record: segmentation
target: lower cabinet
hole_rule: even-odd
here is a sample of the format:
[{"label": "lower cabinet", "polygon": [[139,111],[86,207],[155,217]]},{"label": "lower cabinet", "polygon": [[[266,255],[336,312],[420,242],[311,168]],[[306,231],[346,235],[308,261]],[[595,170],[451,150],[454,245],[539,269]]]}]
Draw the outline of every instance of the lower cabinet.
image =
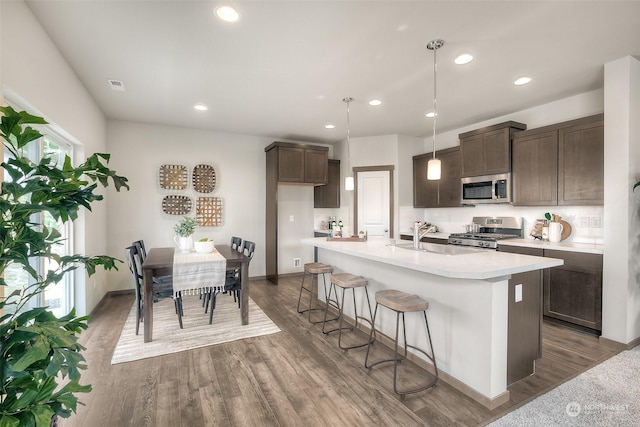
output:
[{"label": "lower cabinet", "polygon": [[551,250],[544,250],[545,256],[564,260],[564,265],[545,270],[544,277],[544,316],[566,322],[572,325],[577,325],[580,329],[585,328],[589,331],[600,335],[602,328],[602,266],[603,262],[602,255]]},{"label": "lower cabinet", "polygon": [[[508,286],[508,328],[507,371],[507,384],[509,385],[535,373],[535,361],[542,356],[542,270],[528,272],[515,274],[510,278]],[[500,246],[499,251],[538,256],[544,255],[542,249],[507,246]]]}]

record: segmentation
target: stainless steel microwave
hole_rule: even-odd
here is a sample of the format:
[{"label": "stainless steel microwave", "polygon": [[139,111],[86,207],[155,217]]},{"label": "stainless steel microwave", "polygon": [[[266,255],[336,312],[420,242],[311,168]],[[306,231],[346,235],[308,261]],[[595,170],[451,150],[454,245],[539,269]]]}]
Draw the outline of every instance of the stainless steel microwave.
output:
[{"label": "stainless steel microwave", "polygon": [[511,173],[499,174],[482,176],[468,177],[461,178],[462,188],[462,204],[484,204],[507,203],[511,203]]}]

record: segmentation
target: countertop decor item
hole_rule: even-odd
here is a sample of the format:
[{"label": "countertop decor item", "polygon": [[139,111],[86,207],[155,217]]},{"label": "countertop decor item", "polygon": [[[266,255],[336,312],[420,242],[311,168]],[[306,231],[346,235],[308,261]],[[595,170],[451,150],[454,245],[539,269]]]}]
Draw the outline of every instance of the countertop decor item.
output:
[{"label": "countertop decor item", "polygon": [[[59,222],[66,224],[77,219],[79,211],[104,198],[97,190],[112,181],[116,191],[129,188],[126,178],[118,175],[107,166],[111,155],[104,153],[97,153],[87,156],[86,161],[74,168],[68,155],[58,163],[50,156],[45,156],[36,164],[23,154],[32,150],[31,144],[39,144],[43,134],[29,125],[47,125],[46,120],[23,111],[17,113],[12,107],[4,106],[0,108],[1,115],[0,134],[3,140],[5,156],[1,166],[6,174],[1,186],[0,229],[2,233],[2,250],[0,254],[0,284],[4,297],[0,299],[0,378],[0,426],[48,426],[59,417],[68,418],[76,409],[78,401],[77,394],[91,392],[91,385],[80,385],[81,371],[87,367],[81,351],[85,348],[78,343],[78,335],[88,327],[86,316],[76,317],[75,308],[60,319],[46,307],[33,307],[30,303],[44,301],[43,293],[48,287],[57,283],[66,275],[82,268],[92,277],[99,265],[108,270],[115,268],[117,259],[106,255],[86,256],[79,254],[58,255],[55,249],[61,237],[57,230],[45,227],[42,214],[46,211],[53,223]],[[13,276],[4,274],[9,265],[24,275],[25,286]],[[46,274],[39,273],[33,266],[38,262],[49,265]],[[10,291],[10,286],[19,288]]]},{"label": "countertop decor item", "polygon": [[184,190],[187,186],[187,167],[183,165],[170,165],[166,164],[159,167],[159,184],[161,189],[176,190]]},{"label": "countertop decor item", "polygon": [[194,217],[186,216],[181,220],[174,226],[174,230],[179,237],[187,237],[192,235],[195,230],[197,223]]},{"label": "countertop decor item", "polygon": [[214,241],[207,238],[206,238],[195,241],[194,242],[194,248],[197,253],[204,254],[213,252],[215,248]]}]

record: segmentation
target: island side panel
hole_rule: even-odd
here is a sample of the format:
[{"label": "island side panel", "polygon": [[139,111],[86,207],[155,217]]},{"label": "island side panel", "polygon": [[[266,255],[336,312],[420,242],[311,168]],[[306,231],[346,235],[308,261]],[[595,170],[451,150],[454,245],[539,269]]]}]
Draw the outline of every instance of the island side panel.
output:
[{"label": "island side panel", "polygon": [[[320,247],[318,253],[319,261],[334,266],[334,273],[347,272],[365,277],[368,281],[369,292],[373,310],[375,306],[375,292],[386,289],[396,289],[421,296],[431,304],[427,312],[438,368],[458,380],[489,401],[497,398],[506,392],[507,317],[508,279],[503,278],[492,281],[448,278],[336,252]],[[428,348],[421,316],[412,313],[407,315],[407,339],[422,348]],[[381,307],[376,322],[376,328],[382,330],[385,335],[393,337],[395,333],[395,313]],[[368,313],[362,293],[358,292],[356,300],[359,313]],[[353,304],[350,298],[345,304],[345,314],[353,316]],[[321,288],[319,298],[324,299]]]}]

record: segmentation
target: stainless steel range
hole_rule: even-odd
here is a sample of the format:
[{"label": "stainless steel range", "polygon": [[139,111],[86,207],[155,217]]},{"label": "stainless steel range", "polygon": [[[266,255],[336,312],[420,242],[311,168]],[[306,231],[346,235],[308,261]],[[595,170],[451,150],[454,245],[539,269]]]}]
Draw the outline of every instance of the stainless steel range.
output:
[{"label": "stainless steel range", "polygon": [[448,243],[450,244],[464,246],[470,246],[491,249],[497,249],[498,241],[503,239],[514,238],[523,238],[523,217],[473,217],[473,224],[479,224],[478,232],[456,233],[449,234]]}]

